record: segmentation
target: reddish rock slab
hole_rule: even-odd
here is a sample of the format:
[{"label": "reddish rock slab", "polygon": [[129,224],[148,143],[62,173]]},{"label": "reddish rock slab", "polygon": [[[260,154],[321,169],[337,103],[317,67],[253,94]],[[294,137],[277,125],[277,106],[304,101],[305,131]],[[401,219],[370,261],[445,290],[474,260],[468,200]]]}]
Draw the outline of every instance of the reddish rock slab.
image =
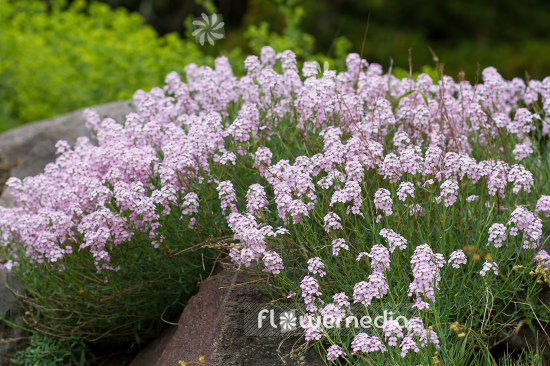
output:
[{"label": "reddish rock slab", "polygon": [[214,345],[216,338],[222,331],[223,314],[226,303],[226,298],[230,291],[222,291],[219,287],[227,286],[237,277],[239,273],[222,272],[210,277],[202,283],[198,294],[191,298],[179,320],[178,328],[158,361],[157,365],[178,365],[178,361],[196,362],[203,356],[208,364],[213,364]]},{"label": "reddish rock slab", "polygon": [[250,283],[251,279],[241,272],[226,268],[218,264],[214,275],[203,281],[198,294],[191,298],[179,320],[177,330],[172,336],[164,338],[163,345],[154,347],[164,347],[162,354],[154,364],[151,358],[147,357],[148,364],[144,362],[149,346],[137,356],[130,366],[148,365],[153,366],[180,366],[180,360],[197,366],[202,356],[207,366],[260,366],[325,365],[313,349],[301,352],[294,352],[305,342],[297,336],[290,337],[278,336],[247,336],[244,327],[244,314],[249,304],[268,303],[271,299],[260,292],[256,284]]}]

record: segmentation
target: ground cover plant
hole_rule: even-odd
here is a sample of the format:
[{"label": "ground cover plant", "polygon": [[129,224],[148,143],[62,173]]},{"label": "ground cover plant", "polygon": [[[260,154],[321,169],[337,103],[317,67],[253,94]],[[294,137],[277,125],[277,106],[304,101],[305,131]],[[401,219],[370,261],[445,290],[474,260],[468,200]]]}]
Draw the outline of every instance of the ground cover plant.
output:
[{"label": "ground cover plant", "polygon": [[[545,250],[544,229],[550,215],[549,154],[547,141],[550,130],[550,80],[504,80],[493,67],[483,70],[481,84],[455,80],[440,73],[435,80],[427,74],[399,79],[353,53],[346,58],[347,72],[321,71],[317,63],[307,61],[299,71],[293,51],[278,53],[266,46],[259,55],[246,58],[244,76],[236,78],[226,57],[216,59],[214,68],[187,64],[184,78],[174,72],[166,76],[166,86],[134,94],[136,109],[123,126],[88,109],[85,114],[93,139],[80,138],[73,148],[61,140],[58,144],[59,158],[37,177],[8,180],[17,207],[0,210],[1,249],[8,266],[29,289],[27,322],[37,331],[54,336],[75,336],[95,340],[111,336],[141,337],[154,333],[166,308],[181,309],[188,288],[206,274],[218,252],[227,250],[236,267],[265,276],[266,288],[279,303],[298,307],[305,329],[305,341],[315,343],[328,362],[363,366],[388,362],[393,365],[494,364],[490,349],[521,325],[540,328],[550,321],[548,293],[550,257]],[[363,319],[383,310],[405,317],[408,322],[386,321],[379,327],[340,326],[352,316]],[[548,336],[541,331],[541,348]]]}]

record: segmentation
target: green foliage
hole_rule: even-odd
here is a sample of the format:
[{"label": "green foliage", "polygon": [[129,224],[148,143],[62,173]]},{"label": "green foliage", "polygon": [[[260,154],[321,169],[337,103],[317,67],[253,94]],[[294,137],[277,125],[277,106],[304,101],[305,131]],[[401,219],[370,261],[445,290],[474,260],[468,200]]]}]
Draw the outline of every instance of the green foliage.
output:
[{"label": "green foliage", "polygon": [[[439,78],[439,77],[438,73],[436,69],[427,65],[423,65],[421,68],[420,72],[413,72],[412,77],[415,81],[421,73],[425,73],[429,75],[435,83]],[[406,77],[410,77],[410,71],[408,71],[402,68],[398,67],[397,67],[393,69],[393,73],[397,78],[402,79]]]},{"label": "green foliage", "polygon": [[203,56],[194,40],[183,41],[175,33],[159,37],[151,27],[144,24],[143,19],[136,13],[132,14],[121,8],[114,11],[103,3],[76,1],[69,6],[60,0],[52,1],[50,9],[45,2],[37,0],[0,0],[0,131],[13,127],[25,122],[53,116],[79,108],[105,102],[130,98],[137,89],[147,89],[160,84],[167,73],[174,70],[181,71],[182,67],[191,62],[205,63],[212,61]]},{"label": "green foliage", "polygon": [[[18,296],[26,311],[25,321],[36,333],[61,339],[70,339],[74,337],[94,343],[105,342],[126,346],[156,337],[162,329],[163,323],[180,315],[189,297],[197,291],[199,281],[208,277],[218,254],[212,238],[218,238],[228,234],[220,208],[215,206],[218,194],[213,187],[207,186],[200,190],[202,211],[197,215],[194,229],[189,228],[189,215],[182,218],[182,209],[174,208],[168,216],[161,216],[159,233],[166,237],[157,249],[148,234],[130,227],[135,233],[132,239],[110,249],[110,266],[116,270],[103,270],[99,274],[94,259],[84,250],[80,250],[56,262],[37,266],[25,257],[23,249],[19,248],[18,255],[22,260],[19,266],[14,267],[14,274],[25,287],[27,293]],[[111,209],[121,212],[116,206]]]},{"label": "green foliage", "polygon": [[[402,358],[397,351],[369,354],[362,364],[359,359],[340,361],[347,365],[381,365],[387,362],[392,365],[435,365],[437,359],[444,365],[497,365],[489,350],[506,330],[505,325],[520,319],[533,323],[550,321],[548,308],[538,300],[546,290],[541,284],[540,277],[533,277],[535,251],[521,249],[522,240],[513,237],[502,249],[488,244],[488,229],[493,222],[507,223],[515,205],[528,205],[546,192],[550,160],[536,150],[536,158],[524,160],[525,167],[533,173],[535,182],[531,192],[522,192],[514,196],[510,191],[505,197],[490,196],[483,185],[465,180],[461,183],[459,201],[453,206],[437,205],[435,199],[438,193],[430,186],[419,186],[414,200],[427,209],[421,216],[410,216],[408,207],[399,208],[395,205],[396,214],[385,217],[378,224],[372,198],[379,187],[390,189],[395,203],[398,183],[389,184],[380,174],[367,174],[361,184],[363,202],[360,209],[363,216],[349,214],[344,204],[331,204],[331,197],[342,185],[323,190],[315,185],[315,194],[318,198],[316,206],[301,223],[285,224],[277,213],[274,194],[267,182],[257,175],[231,174],[225,170],[214,172],[219,180],[230,178],[235,184],[238,197],[245,197],[249,182],[244,183],[242,176],[254,177],[259,184],[266,187],[270,212],[262,212],[261,221],[275,227],[285,225],[291,232],[286,238],[270,238],[269,249],[281,254],[285,268],[265,282],[265,290],[272,296],[274,303],[285,305],[292,303],[299,313],[307,312],[300,300],[286,300],[289,294],[302,293],[299,280],[308,274],[306,259],[320,257],[327,273],[323,278],[318,278],[324,304],[330,303],[333,294],[342,291],[349,295],[354,292],[354,285],[366,278],[370,271],[367,261],[357,262],[357,253],[369,251],[373,244],[385,242],[379,233],[382,228],[391,228],[406,238],[410,244],[403,252],[396,250],[392,255],[392,268],[386,275],[390,290],[387,295],[361,310],[357,308],[354,313],[359,318],[364,315],[375,316],[386,310],[409,319],[417,315],[438,334],[442,346],[438,349],[427,347],[425,351]],[[413,277],[408,269],[410,259],[417,245],[429,243],[447,258],[454,250],[462,249],[468,257],[468,263],[459,269],[447,266],[441,269],[440,289],[435,294],[436,300],[430,310],[411,309],[411,299],[405,294]],[[250,147],[267,146],[273,154],[272,163],[287,159],[291,162],[301,155],[313,156],[323,150],[322,142],[315,130],[304,131],[297,128],[292,117],[279,120],[277,125],[270,127],[277,132],[278,138],[253,142]],[[472,138],[473,151],[471,155],[477,160],[500,159],[512,165],[515,160],[510,150],[499,150],[499,146],[513,146],[519,141],[510,135],[498,135],[481,145],[478,138]],[[318,346],[322,354],[326,352],[325,348],[332,344],[349,345],[357,332],[330,328],[324,346]],[[335,212],[342,220],[343,230],[337,234],[329,234],[325,231],[323,218],[328,211]],[[337,258],[332,254],[331,241],[339,236],[344,237],[352,250],[342,252]],[[521,356],[524,365],[542,365],[540,354],[525,352]],[[493,261],[498,264],[499,274],[479,275],[484,261]],[[249,167],[254,164],[252,157],[238,157],[236,166]],[[415,175],[406,173],[402,181],[420,182],[420,172]],[[262,276],[263,265],[256,265],[253,275]],[[383,338],[382,331],[370,328],[368,332]],[[466,198],[474,194],[480,197],[473,203],[468,203]],[[393,137],[390,133],[383,144],[388,147]],[[451,326],[457,321],[461,332],[455,332]],[[425,72],[433,74],[434,69],[424,68]]]},{"label": "green foliage", "polygon": [[86,359],[90,354],[82,340],[76,339],[64,340],[42,336],[35,333],[31,339],[31,343],[25,351],[19,352],[17,358],[11,360],[14,365],[27,366],[50,365],[87,365]]},{"label": "green foliage", "polygon": [[303,7],[297,5],[300,0],[280,0],[276,1],[276,14],[283,19],[284,28],[278,33],[270,30],[270,25],[267,21],[262,21],[257,25],[252,24],[248,26],[244,32],[244,37],[249,40],[248,45],[253,54],[259,55],[262,47],[268,45],[272,47],[276,52],[280,52],[290,49],[294,50],[299,61],[309,60],[310,61],[316,61],[322,64],[327,61],[331,67],[339,70],[343,70],[345,65],[345,59],[350,50],[352,45],[348,39],[344,37],[339,37],[334,40],[334,51],[335,59],[329,57],[330,55],[324,55],[314,52],[315,46],[315,38],[311,35],[306,33],[300,28],[302,20],[307,14]]},{"label": "green foliage", "polygon": [[507,352],[506,355],[499,360],[499,366],[544,366],[544,360],[542,356],[544,349],[532,349],[532,347],[527,347],[529,348],[524,349],[517,355],[517,359],[512,358],[510,355],[513,352]]}]

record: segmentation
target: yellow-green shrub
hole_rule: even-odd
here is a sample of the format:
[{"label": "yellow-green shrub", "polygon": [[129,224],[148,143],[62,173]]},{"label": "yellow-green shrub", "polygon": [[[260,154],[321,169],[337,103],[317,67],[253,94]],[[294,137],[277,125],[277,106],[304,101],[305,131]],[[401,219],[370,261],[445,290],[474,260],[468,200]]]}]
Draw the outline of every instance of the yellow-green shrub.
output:
[{"label": "yellow-green shrub", "polygon": [[88,6],[84,0],[75,1],[69,6],[65,1],[53,0],[50,9],[45,2],[37,0],[0,0],[0,131],[25,122],[52,116],[86,106],[116,100],[130,98],[136,89],[147,89],[160,84],[167,73],[173,70],[181,71],[182,67],[191,62],[210,63],[193,40],[182,40],[175,33],[160,37],[151,27],[145,24],[141,16],[122,9],[112,10],[106,4],[91,2]]}]

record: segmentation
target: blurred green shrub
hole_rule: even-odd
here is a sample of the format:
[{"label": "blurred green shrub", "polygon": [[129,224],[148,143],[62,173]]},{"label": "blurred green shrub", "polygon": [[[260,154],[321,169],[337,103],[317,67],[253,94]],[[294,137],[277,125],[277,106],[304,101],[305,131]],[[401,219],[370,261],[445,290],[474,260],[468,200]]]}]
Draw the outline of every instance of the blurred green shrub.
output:
[{"label": "blurred green shrub", "polygon": [[[318,53],[314,53],[316,39],[311,35],[304,32],[301,28],[302,19],[306,16],[306,12],[302,6],[299,6],[300,0],[275,0],[275,10],[282,20],[283,28],[279,33],[270,30],[270,23],[262,20],[259,25],[251,24],[247,26],[243,34],[248,41],[248,47],[252,52],[252,54],[260,54],[261,48],[267,45],[271,46],[275,51],[280,52],[290,49],[294,50],[301,67],[301,62],[306,61],[317,61],[322,65],[327,61],[331,69],[335,69],[341,71],[345,70],[345,60],[352,47],[351,41],[344,37],[338,37],[334,39],[330,50],[332,54],[325,55]],[[258,6],[260,2],[255,5]]]},{"label": "blurred green shrub", "polygon": [[136,89],[148,89],[161,83],[167,73],[174,70],[179,71],[187,64],[193,62],[210,64],[211,60],[203,54],[194,40],[184,41],[176,34],[170,34],[160,37],[138,14],[129,12],[121,8],[112,11],[107,4],[92,2],[88,4],[83,0],[74,1],[70,6],[64,0],[53,0],[48,3],[37,0],[0,0],[0,131],[16,126],[22,123],[53,116],[79,108],[105,102],[130,98]]},{"label": "blurred green shrub", "polygon": [[[428,74],[432,79],[435,83],[439,80],[439,76],[436,68],[432,67],[428,65],[424,65],[420,68],[420,72],[413,72],[412,77],[415,81],[416,80],[418,76],[422,73]],[[392,72],[393,75],[400,79],[402,79],[406,77],[410,77],[410,71],[404,69],[400,67],[395,67]]]}]

